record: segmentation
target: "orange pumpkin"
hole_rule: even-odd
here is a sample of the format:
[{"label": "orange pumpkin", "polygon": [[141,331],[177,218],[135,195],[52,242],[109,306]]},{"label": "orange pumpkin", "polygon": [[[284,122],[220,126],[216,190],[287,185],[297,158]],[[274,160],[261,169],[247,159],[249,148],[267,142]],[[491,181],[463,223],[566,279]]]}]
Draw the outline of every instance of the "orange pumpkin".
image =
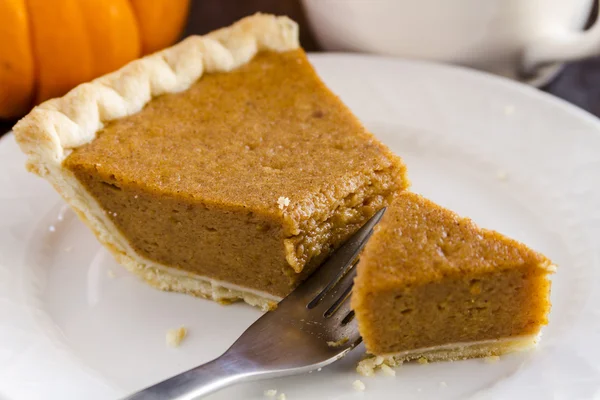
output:
[{"label": "orange pumpkin", "polygon": [[22,116],[31,106],[50,98],[60,96],[76,85],[116,69],[134,59],[168,46],[178,38],[186,19],[190,0],[0,0],[0,92],[0,118],[7,119]]}]

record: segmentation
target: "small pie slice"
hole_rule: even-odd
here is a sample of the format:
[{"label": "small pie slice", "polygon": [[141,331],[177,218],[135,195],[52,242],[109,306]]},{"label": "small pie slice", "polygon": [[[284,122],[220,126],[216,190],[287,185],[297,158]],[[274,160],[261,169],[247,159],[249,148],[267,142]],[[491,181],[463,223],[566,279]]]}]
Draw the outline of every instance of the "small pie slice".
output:
[{"label": "small pie slice", "polygon": [[205,36],[190,37],[170,48],[135,61],[117,71],[77,87],[63,97],[42,103],[14,127],[15,137],[28,158],[28,169],[47,179],[124,267],[160,289],[189,293],[225,303],[241,299],[267,310],[293,290],[327,255],[408,184],[403,163],[362,126],[345,105],[321,82],[299,46],[297,25],[288,18],[257,14]]},{"label": "small pie slice", "polygon": [[390,206],[361,255],[352,296],[352,303],[367,352],[373,355],[387,357],[392,364],[413,359],[436,360],[448,360],[497,355],[530,347],[536,343],[541,327],[547,323],[547,315],[550,309],[550,282],[547,276],[556,269],[547,258],[523,245],[496,232],[478,228],[471,220],[463,218],[414,193],[404,192]]}]

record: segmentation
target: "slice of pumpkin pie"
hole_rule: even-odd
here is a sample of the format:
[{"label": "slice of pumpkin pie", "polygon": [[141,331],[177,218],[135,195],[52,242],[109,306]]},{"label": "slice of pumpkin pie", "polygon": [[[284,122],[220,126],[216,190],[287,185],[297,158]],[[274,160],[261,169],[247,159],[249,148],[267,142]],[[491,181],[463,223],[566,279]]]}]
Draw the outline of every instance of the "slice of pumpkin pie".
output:
[{"label": "slice of pumpkin pie", "polygon": [[205,36],[189,38],[170,48],[133,62],[115,72],[75,88],[65,96],[41,104],[14,127],[15,137],[28,158],[28,168],[49,181],[122,265],[159,289],[183,292],[227,303],[240,299],[268,310],[296,287],[333,250],[407,185],[403,163],[362,126],[353,114],[319,79],[298,43],[298,26],[288,18],[257,14]]},{"label": "slice of pumpkin pie", "polygon": [[[404,192],[391,205],[364,250],[359,263],[352,298],[352,304],[367,351],[371,354],[384,357],[392,364],[413,359],[435,361],[497,355],[533,346],[550,310],[550,282],[547,276],[556,269],[547,258],[523,245],[496,232],[479,228],[471,221],[455,214],[414,193]],[[373,366],[373,359],[364,362],[363,367]],[[385,359],[379,357],[376,365]]]}]

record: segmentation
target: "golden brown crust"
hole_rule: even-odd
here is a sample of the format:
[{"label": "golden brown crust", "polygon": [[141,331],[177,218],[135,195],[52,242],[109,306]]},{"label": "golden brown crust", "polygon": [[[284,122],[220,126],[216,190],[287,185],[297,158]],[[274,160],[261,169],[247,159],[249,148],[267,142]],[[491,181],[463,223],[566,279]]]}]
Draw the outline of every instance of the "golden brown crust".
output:
[{"label": "golden brown crust", "polygon": [[99,205],[81,185],[71,172],[62,167],[62,162],[72,150],[93,140],[97,133],[107,122],[137,113],[155,96],[186,90],[206,72],[222,72],[229,71],[249,61],[260,50],[283,51],[299,48],[297,25],[288,18],[257,14],[241,20],[233,25],[213,32],[204,36],[193,36],[172,47],[132,62],[117,71],[76,87],[63,97],[47,101],[36,107],[14,127],[16,140],[27,157],[28,169],[48,180],[92,230],[103,244],[110,249],[120,263],[128,269],[161,289],[182,291],[222,301],[233,301],[241,299],[266,309],[272,307],[276,301],[274,297],[240,288],[227,287],[221,283],[197,276],[184,277],[140,257],[132,250],[127,241],[101,209]]},{"label": "golden brown crust", "polygon": [[391,354],[375,356],[371,355],[360,361],[357,367],[357,372],[365,376],[369,376],[373,375],[376,369],[380,368],[384,365],[392,366],[396,366],[408,361],[417,360],[421,363],[440,361],[453,361],[481,357],[494,357],[513,352],[523,351],[535,347],[540,335],[530,335],[472,342],[462,343],[454,343],[427,348],[416,349],[395,354]]}]

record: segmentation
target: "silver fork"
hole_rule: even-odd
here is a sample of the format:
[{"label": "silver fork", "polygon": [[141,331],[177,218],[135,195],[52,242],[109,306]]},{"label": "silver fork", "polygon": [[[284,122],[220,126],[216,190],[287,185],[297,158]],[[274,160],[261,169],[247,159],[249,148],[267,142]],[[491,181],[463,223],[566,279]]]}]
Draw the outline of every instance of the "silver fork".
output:
[{"label": "silver fork", "polygon": [[337,361],[362,341],[350,305],[350,298],[359,253],[371,235],[373,227],[379,222],[386,209],[382,209],[378,212],[334,253],[303,283],[279,303],[276,310],[265,314],[249,327],[235,343],[222,355],[218,358],[128,396],[123,400],[189,400],[201,397],[235,383],[297,374],[314,370]]}]

